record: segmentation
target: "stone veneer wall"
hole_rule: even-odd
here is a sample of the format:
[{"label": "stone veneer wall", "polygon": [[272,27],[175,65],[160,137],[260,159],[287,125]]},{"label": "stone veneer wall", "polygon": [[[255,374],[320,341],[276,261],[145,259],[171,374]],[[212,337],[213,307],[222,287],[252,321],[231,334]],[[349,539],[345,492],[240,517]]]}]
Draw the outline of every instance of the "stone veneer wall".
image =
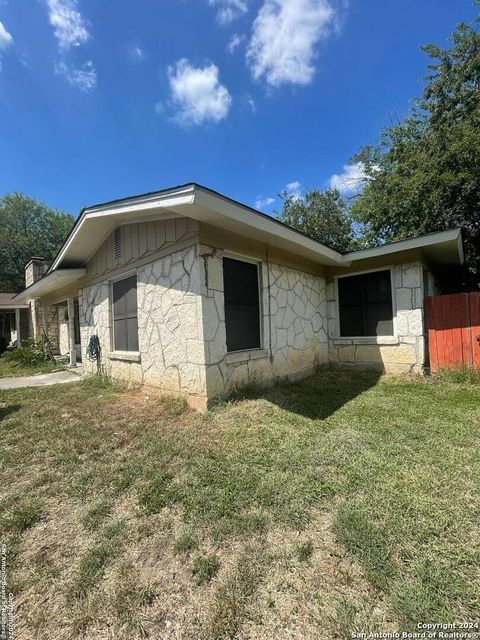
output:
[{"label": "stone veneer wall", "polygon": [[[53,354],[57,355],[60,353],[59,348],[59,327],[58,308],[53,305],[45,305],[43,308],[43,314],[45,319],[46,331],[51,347]],[[44,336],[43,329],[43,320],[41,320],[41,338],[42,340]]]},{"label": "stone veneer wall", "polygon": [[199,251],[204,263],[205,287],[203,301],[203,332],[205,343],[207,370],[207,388],[208,398],[212,398],[249,382],[266,383],[278,377],[301,377],[313,372],[315,365],[328,362],[327,343],[325,278],[275,264],[261,263],[262,339],[262,350],[227,354],[226,349],[222,251],[202,244]]},{"label": "stone veneer wall", "polygon": [[[107,280],[92,284],[80,291],[80,318],[82,346],[84,353],[92,334],[99,335],[103,355],[98,367],[106,374],[132,384],[143,384],[159,387],[162,391],[188,396],[191,405],[203,408],[206,404],[205,357],[202,320],[202,291],[201,260],[198,256],[198,244],[185,248],[148,263],[137,267],[138,327],[139,335],[139,357],[132,354],[114,354],[111,345],[110,284]],[[86,371],[95,372],[97,365],[85,359]]]},{"label": "stone veneer wall", "polygon": [[424,284],[423,264],[417,262],[393,266],[393,289],[392,294],[394,302],[394,336],[355,339],[339,338],[339,332],[337,315],[336,284],[334,278],[327,278],[327,306],[329,349],[329,359],[331,363],[350,365],[356,364],[381,367],[388,371],[408,371],[412,370],[421,371],[425,363],[425,348],[423,316]]},{"label": "stone veneer wall", "polygon": [[57,306],[58,312],[58,337],[59,351],[60,355],[68,355],[70,350],[69,337],[68,320],[66,320],[67,309],[67,305]]}]

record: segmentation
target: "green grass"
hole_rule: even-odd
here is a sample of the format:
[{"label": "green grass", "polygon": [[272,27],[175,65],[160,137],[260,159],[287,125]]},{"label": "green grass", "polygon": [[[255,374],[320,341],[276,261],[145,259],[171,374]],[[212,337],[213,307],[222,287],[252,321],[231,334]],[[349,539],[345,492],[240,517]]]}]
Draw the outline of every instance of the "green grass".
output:
[{"label": "green grass", "polygon": [[194,559],[192,567],[192,574],[196,585],[199,586],[211,581],[220,568],[220,563],[217,557],[213,554],[208,556],[200,556]]},{"label": "green grass", "polygon": [[5,514],[2,514],[1,525],[4,531],[16,534],[20,534],[32,527],[40,521],[43,515],[44,511],[42,504],[35,500],[33,501],[28,501],[22,504],[18,504],[12,505],[10,511]]},{"label": "green grass", "polygon": [[344,507],[338,512],[335,523],[335,528],[339,542],[357,559],[364,569],[367,577],[372,585],[378,589],[388,589],[389,585],[396,576],[396,567],[392,559],[385,537],[379,529],[359,510]]},{"label": "green grass", "polygon": [[182,402],[149,399],[94,378],[71,385],[0,392],[0,430],[1,444],[0,540],[7,542],[8,575],[16,599],[23,601],[19,637],[114,633],[116,638],[162,637],[169,628],[182,637],[274,639],[292,637],[313,638],[350,638],[352,630],[414,630],[418,621],[474,621],[478,617],[480,481],[480,387],[472,376],[446,376],[433,379],[379,378],[375,373],[330,370],[297,384],[281,384],[263,392],[253,389],[201,416],[189,411]]},{"label": "green grass", "polygon": [[11,377],[16,377],[33,375],[45,373],[49,373],[55,370],[61,369],[63,366],[55,362],[44,362],[26,365],[16,362],[10,362],[1,357],[0,358],[0,378]]}]

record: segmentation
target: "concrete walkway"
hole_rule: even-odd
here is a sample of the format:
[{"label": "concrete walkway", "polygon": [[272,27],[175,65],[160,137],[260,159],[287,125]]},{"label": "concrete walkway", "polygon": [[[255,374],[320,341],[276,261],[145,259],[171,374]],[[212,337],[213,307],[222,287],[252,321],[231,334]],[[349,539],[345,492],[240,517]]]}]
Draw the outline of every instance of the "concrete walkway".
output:
[{"label": "concrete walkway", "polygon": [[67,370],[50,373],[19,377],[12,377],[0,378],[0,390],[30,387],[36,387],[67,383],[78,381],[81,379],[83,371],[81,367],[80,367],[75,370]]}]

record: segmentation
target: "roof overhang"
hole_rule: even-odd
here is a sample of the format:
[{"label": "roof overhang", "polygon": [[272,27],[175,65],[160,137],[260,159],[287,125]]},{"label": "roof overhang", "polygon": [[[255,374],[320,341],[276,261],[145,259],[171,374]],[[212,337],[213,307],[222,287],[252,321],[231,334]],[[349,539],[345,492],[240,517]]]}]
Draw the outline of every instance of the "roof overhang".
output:
[{"label": "roof overhang", "polygon": [[278,221],[273,218],[198,185],[192,184],[165,191],[108,203],[84,209],[61,250],[48,271],[53,272],[60,267],[72,267],[84,265],[104,239],[118,226],[122,224],[172,218],[183,216],[220,227],[225,230],[244,235],[321,263],[331,265],[339,265],[344,262],[342,255],[336,251]]},{"label": "roof overhang", "polygon": [[362,260],[372,258],[392,256],[398,253],[416,249],[421,250],[424,256],[433,263],[457,265],[464,263],[464,256],[461,229],[452,229],[450,230],[436,232],[413,238],[387,244],[378,247],[357,251],[344,254],[343,258],[352,263]]},{"label": "roof overhang", "polygon": [[[438,232],[369,249],[342,254],[269,216],[200,185],[193,183],[165,190],[113,201],[86,208],[82,211],[63,246],[49,269],[47,276],[63,272],[65,278],[85,265],[104,240],[119,225],[155,220],[168,219],[184,216],[225,230],[248,237],[326,266],[346,268],[359,261],[371,258],[387,257],[413,249],[421,250],[424,257],[433,263],[458,264],[463,263],[463,249],[460,229]],[[34,296],[27,290],[16,296],[15,301]],[[44,277],[40,295],[44,295],[46,283]]]},{"label": "roof overhang", "polygon": [[43,297],[55,291],[68,286],[85,276],[86,268],[75,268],[73,269],[59,269],[48,274],[35,282],[23,291],[15,296],[12,301],[16,303],[38,298]]},{"label": "roof overhang", "polygon": [[14,303],[12,298],[12,303],[4,304],[0,304],[0,311],[5,311],[19,309],[28,309],[29,305],[28,304],[20,303]]}]

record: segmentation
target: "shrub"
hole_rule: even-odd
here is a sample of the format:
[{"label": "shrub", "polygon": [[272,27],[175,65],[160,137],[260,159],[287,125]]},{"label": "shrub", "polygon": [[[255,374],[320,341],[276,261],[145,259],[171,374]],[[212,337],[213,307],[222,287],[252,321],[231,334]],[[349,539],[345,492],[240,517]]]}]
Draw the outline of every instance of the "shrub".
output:
[{"label": "shrub", "polygon": [[36,341],[32,338],[30,338],[25,341],[25,346],[21,348],[16,348],[5,352],[2,357],[8,362],[15,363],[25,366],[47,362],[54,360],[51,351],[50,345],[48,341],[41,342]]}]

